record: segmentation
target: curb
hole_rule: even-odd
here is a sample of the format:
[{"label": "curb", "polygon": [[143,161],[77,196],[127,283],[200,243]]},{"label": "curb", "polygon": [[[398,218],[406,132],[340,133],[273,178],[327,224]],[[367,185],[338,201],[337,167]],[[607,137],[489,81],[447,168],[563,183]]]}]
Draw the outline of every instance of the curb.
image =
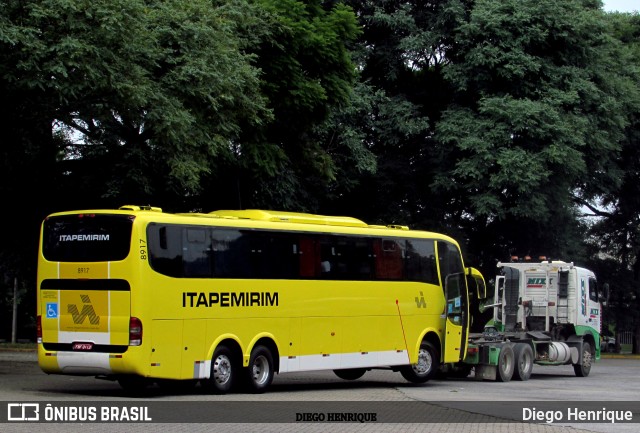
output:
[{"label": "curb", "polygon": [[606,354],[601,354],[601,359],[636,359],[640,360],[640,354],[616,354],[604,353]]}]

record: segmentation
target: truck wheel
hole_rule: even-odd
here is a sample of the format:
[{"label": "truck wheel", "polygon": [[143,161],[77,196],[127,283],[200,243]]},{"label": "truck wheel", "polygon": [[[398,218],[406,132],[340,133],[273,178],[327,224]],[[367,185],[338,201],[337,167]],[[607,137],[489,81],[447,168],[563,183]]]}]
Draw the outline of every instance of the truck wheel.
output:
[{"label": "truck wheel", "polygon": [[532,373],[533,367],[533,350],[527,343],[519,343],[515,345],[514,350],[515,366],[513,374],[513,379],[518,380],[525,381],[529,379]]},{"label": "truck wheel", "polygon": [[510,381],[514,373],[514,352],[511,346],[505,344],[501,348],[498,360],[497,370],[496,381],[502,382],[506,382]]},{"label": "truck wheel", "polygon": [[577,364],[573,364],[575,374],[579,377],[586,377],[589,375],[592,363],[593,357],[590,344],[588,342],[584,342],[582,348],[582,354],[580,362]]},{"label": "truck wheel", "polygon": [[274,366],[273,357],[270,350],[266,347],[261,345],[255,347],[252,351],[250,356],[249,365],[245,370],[245,378],[250,392],[257,393],[261,393],[265,392],[272,382],[274,375]]},{"label": "truck wheel", "polygon": [[364,375],[366,371],[364,368],[354,368],[350,369],[343,369],[333,370],[337,377],[346,380],[354,380],[358,379]]},{"label": "truck wheel", "polygon": [[420,347],[418,358],[418,362],[415,364],[404,366],[400,369],[400,372],[407,381],[414,383],[422,383],[426,382],[435,375],[438,370],[440,357],[437,349],[430,342],[423,341]]}]

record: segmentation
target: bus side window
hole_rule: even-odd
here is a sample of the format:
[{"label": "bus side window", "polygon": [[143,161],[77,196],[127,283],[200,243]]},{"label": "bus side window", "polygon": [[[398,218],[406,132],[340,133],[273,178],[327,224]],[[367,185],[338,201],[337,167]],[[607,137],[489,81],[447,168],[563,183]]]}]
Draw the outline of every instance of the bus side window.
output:
[{"label": "bus side window", "polygon": [[338,249],[333,241],[335,239],[331,237],[324,237],[319,240],[320,255],[319,266],[319,278],[334,279],[334,276],[338,274],[340,255]]},{"label": "bus side window", "polygon": [[361,239],[356,239],[355,246],[355,252],[354,256],[355,260],[354,267],[354,279],[359,280],[370,280],[374,278],[374,274],[375,262],[374,263],[375,256],[373,250],[371,238],[363,238]]},{"label": "bus side window", "polygon": [[244,232],[243,236],[247,237],[249,241],[249,259],[246,265],[250,267],[250,277],[257,278],[266,278],[269,271],[269,255],[268,250],[269,238],[267,233]]},{"label": "bus side window", "polygon": [[168,226],[152,223],[147,226],[147,239],[149,243],[149,264],[156,272],[173,277],[183,277],[181,227],[169,225]]},{"label": "bus side window", "polygon": [[353,280],[372,280],[373,256],[372,247],[368,238],[353,237],[347,236],[337,236],[330,238],[329,248],[322,258],[321,263],[323,269],[327,270],[332,279]]},{"label": "bus side window", "polygon": [[438,257],[440,268],[441,276],[443,283],[448,275],[460,273],[464,273],[464,270],[461,257],[460,252],[456,246],[448,242],[442,241],[438,241]]},{"label": "bus side window", "polygon": [[320,245],[313,236],[300,235],[298,239],[299,271],[299,276],[303,278],[313,278],[321,276]]},{"label": "bus side window", "polygon": [[[288,233],[265,233],[261,235],[264,239],[261,245],[263,249],[260,259],[260,273],[256,275],[264,278],[283,279],[299,278],[299,269],[298,244],[295,236]],[[253,233],[254,237],[258,233]]]},{"label": "bus side window", "polygon": [[246,278],[250,277],[250,268],[247,264],[249,253],[249,243],[247,239],[240,230],[230,229],[214,229],[212,242],[213,248],[213,276],[216,278]]},{"label": "bus side window", "polygon": [[407,280],[426,282],[433,284],[439,284],[436,268],[434,240],[425,239],[413,239],[407,241],[406,253],[405,257],[406,275]]},{"label": "bus side window", "polygon": [[403,278],[403,248],[400,241],[388,239],[375,239],[373,242],[373,249],[375,264],[375,278],[386,280],[399,280]]},{"label": "bus side window", "polygon": [[184,275],[186,277],[211,277],[212,273],[211,258],[212,260],[212,247],[210,230],[206,228],[194,228],[188,227],[183,229],[183,254],[182,252]]}]

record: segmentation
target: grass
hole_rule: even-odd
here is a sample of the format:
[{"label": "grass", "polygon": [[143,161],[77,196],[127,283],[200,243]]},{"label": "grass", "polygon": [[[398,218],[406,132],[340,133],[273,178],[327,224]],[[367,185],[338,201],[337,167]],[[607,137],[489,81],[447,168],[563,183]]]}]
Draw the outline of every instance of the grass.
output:
[{"label": "grass", "polygon": [[621,349],[620,353],[631,353],[632,349],[632,345],[630,344],[621,344]]},{"label": "grass", "polygon": [[0,350],[36,350],[37,348],[37,344],[32,342],[26,343],[16,343],[4,342],[0,342]]}]

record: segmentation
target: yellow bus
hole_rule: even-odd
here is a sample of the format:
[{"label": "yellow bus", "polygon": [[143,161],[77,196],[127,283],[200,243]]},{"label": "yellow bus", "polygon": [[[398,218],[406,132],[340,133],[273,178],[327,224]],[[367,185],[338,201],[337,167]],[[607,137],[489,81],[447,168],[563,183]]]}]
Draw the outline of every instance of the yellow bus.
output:
[{"label": "yellow bus", "polygon": [[164,386],[200,384],[216,393],[225,393],[239,386],[256,393],[267,390],[275,374],[316,370],[333,370],[340,379],[355,380],[371,369],[388,368],[401,373],[406,380],[419,384],[431,378],[442,363],[457,363],[465,357],[469,323],[469,288],[484,290],[483,276],[474,268],[465,268],[458,243],[446,235],[394,226],[369,225],[357,219],[275,211],[249,210],[172,214],[153,207],[124,206],[116,210],[88,210],[54,213],[42,223],[38,263],[37,329],[39,366],[45,373],[93,376],[118,380],[123,389],[136,390],[154,382]]}]

